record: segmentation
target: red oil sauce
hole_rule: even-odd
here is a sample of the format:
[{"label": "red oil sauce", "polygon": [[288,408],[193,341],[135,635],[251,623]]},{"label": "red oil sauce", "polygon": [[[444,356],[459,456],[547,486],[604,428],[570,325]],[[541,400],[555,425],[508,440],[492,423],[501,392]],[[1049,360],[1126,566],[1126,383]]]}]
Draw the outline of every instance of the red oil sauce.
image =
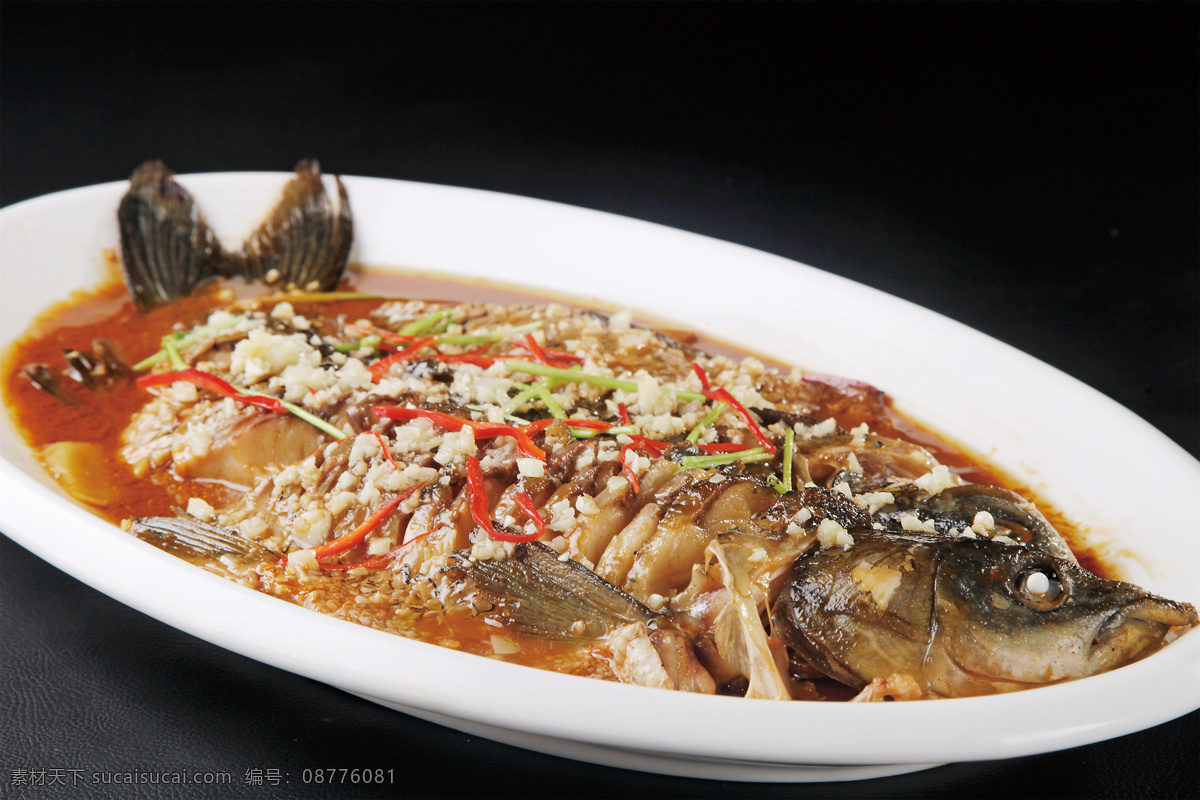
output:
[{"label": "red oil sauce", "polygon": [[[98,444],[117,500],[93,511],[114,524],[131,517],[168,515],[189,497],[201,497],[215,506],[226,505],[236,497],[236,491],[217,483],[180,480],[171,474],[139,479],[119,455],[120,435],[132,414],[151,397],[127,379],[92,391],[68,379],[59,381],[70,402],[59,402],[34,386],[22,370],[24,364],[43,363],[60,375],[64,349],[91,350],[94,339],[103,338],[115,343],[131,364],[159,351],[162,337],[172,331],[189,329],[207,317],[210,310],[238,298],[250,303],[258,290],[244,285],[210,284],[182,301],[142,314],[135,309],[120,283],[113,282],[92,291],[79,293],[41,314],[28,333],[6,350],[3,360],[3,389],[9,414],[35,454],[46,445],[63,440]],[[923,427],[894,410],[889,397],[871,388],[849,390],[830,386],[821,396],[828,399],[813,416],[834,416],[844,429],[868,422],[871,432],[920,444],[967,481],[1005,486],[1034,501],[1072,545],[1083,566],[1104,578],[1111,573],[1080,541],[1076,527],[1036,497],[1034,493],[963,447]],[[460,281],[423,274],[352,269],[339,291],[429,300],[542,303],[551,301],[582,308],[570,298],[540,295],[482,281]],[[373,298],[312,302],[293,300],[297,313],[362,318],[386,300]],[[455,639],[463,649],[490,654],[489,637],[495,632],[480,623],[472,634],[469,625],[452,631],[428,631],[428,640]],[[741,358],[749,353],[651,319],[641,322],[705,350]]]}]

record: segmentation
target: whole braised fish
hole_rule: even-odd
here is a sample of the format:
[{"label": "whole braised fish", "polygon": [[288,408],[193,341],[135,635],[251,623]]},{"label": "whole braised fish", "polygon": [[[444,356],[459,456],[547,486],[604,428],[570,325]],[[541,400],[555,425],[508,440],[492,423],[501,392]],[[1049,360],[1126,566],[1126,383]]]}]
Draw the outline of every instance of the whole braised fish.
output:
[{"label": "whole braised fish", "polygon": [[[613,677],[647,685],[782,699],[804,695],[813,670],[854,688],[886,685],[888,696],[925,697],[988,693],[1079,677],[1126,663],[1160,647],[1168,632],[1196,624],[1195,611],[1124,584],[1101,580],[1078,567],[1066,543],[1031,503],[999,487],[964,484],[929,453],[909,443],[814,419],[811,383],[709,355],[621,319],[556,307],[390,303],[348,328],[328,319],[308,319],[283,299],[180,353],[191,369],[301,405],[342,435],[339,439],[297,417],[208,396],[175,370],[147,380],[163,387],[126,431],[126,457],[148,470],[243,482],[251,487],[239,504],[202,514],[271,554],[248,566],[257,584],[287,596],[322,594],[314,608],[383,627],[391,615],[464,610],[491,618],[518,643],[531,635],[606,647]],[[1043,564],[1059,605],[1027,603],[1033,562]],[[410,336],[389,353],[343,347],[371,336]],[[437,319],[441,334],[398,333]],[[368,532],[355,537],[389,503],[394,507]],[[337,591],[316,588],[336,575]],[[530,360],[538,350],[552,365]]]},{"label": "whole braised fish", "polygon": [[[758,359],[712,356],[669,334],[634,325],[630,312],[607,314],[551,305],[383,301],[364,319],[347,319],[334,297],[310,294],[336,286],[349,252],[352,223],[344,187],[331,204],[315,163],[303,162],[275,212],[238,253],[223,252],[188,194],[160,163],[142,166],[119,213],[126,278],[140,308],[169,302],[205,282],[232,276],[266,280],[289,292],[215,307],[203,323],[165,338],[161,352],[128,369],[107,344],[70,361],[80,383],[125,379],[133,371],[149,398],[122,433],[121,456],[136,473],[173,491],[190,481],[221,482],[237,499],[215,506],[180,489],[178,517],[129,520],[130,530],[260,591],[370,626],[501,657],[569,671],[662,688],[778,699],[828,697],[816,682],[832,678],[866,701],[985,694],[1083,677],[1141,658],[1198,623],[1195,609],[1083,571],[1065,541],[1031,502],[1004,488],[967,483],[919,445],[873,431],[887,411],[883,393],[864,384],[766,368]],[[70,402],[45,365],[29,365],[35,384]],[[61,452],[86,460],[87,452],[62,442]]]}]

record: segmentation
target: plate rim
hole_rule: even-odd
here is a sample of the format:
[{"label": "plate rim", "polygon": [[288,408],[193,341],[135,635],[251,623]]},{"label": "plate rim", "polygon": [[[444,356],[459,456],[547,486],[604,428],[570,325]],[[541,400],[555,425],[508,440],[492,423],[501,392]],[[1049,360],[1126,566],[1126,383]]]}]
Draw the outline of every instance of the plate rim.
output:
[{"label": "plate rim", "polygon": [[[551,208],[558,214],[585,215],[603,225],[627,225],[631,223],[657,233],[669,232],[668,237],[684,237],[707,247],[735,248],[729,252],[737,256],[752,254],[754,258],[766,257],[775,261],[777,267],[803,267],[845,289],[847,285],[858,291],[872,292],[888,304],[897,303],[903,309],[910,312],[915,309],[920,315],[931,315],[935,325],[952,325],[984,339],[991,346],[999,346],[1006,357],[1015,357],[1032,363],[1075,385],[1075,389],[1089,394],[1093,402],[1101,401],[1128,418],[1140,424],[1139,435],[1157,435],[1156,446],[1175,451],[1174,456],[1195,475],[1200,475],[1200,464],[1178,445],[1148,423],[1115,402],[1068,375],[1008,345],[947,317],[910,302],[838,276],[772,254],[694,233],[596,210],[567,205],[546,200],[469,188],[356,176],[341,176],[352,193],[355,184],[372,184],[377,189],[399,184],[411,191],[449,191],[487,202],[530,204],[527,208],[531,213]],[[1058,731],[1051,735],[1021,737],[1020,731],[1003,730],[999,741],[990,743],[987,749],[963,746],[964,737],[956,737],[959,748],[931,756],[913,743],[906,747],[897,745],[872,763],[928,763],[934,761],[958,761],[1013,757],[1090,743],[1137,730],[1180,716],[1200,706],[1200,697],[1193,697],[1181,692],[1167,708],[1166,701],[1152,709],[1140,708],[1137,713],[1118,720],[1094,714],[1086,715],[1086,723],[1075,724],[1070,732]],[[1086,684],[1090,687],[1095,682],[1123,684],[1125,671],[1134,670],[1140,674],[1160,663],[1179,664],[1186,654],[1193,659],[1192,664],[1200,663],[1200,637],[1193,632],[1178,642],[1142,661],[1116,671],[1070,683],[1034,689],[1016,695],[940,700],[935,705],[954,704],[944,712],[936,710],[929,712],[903,710],[915,704],[866,704],[850,709],[843,704],[817,709],[810,706],[822,704],[802,704],[811,707],[783,712],[778,710],[763,712],[771,725],[783,722],[774,718],[786,715],[795,716],[802,711],[804,720],[818,724],[830,724],[826,718],[835,708],[839,717],[863,718],[865,722],[910,717],[914,723],[936,722],[939,717],[947,715],[952,707],[964,715],[989,714],[995,711],[990,706],[1016,696],[1033,696],[1048,692],[1066,696],[1084,693],[1078,687]],[[600,690],[602,699],[607,692],[603,687],[624,692],[652,692],[656,690],[617,685],[549,673],[497,662],[403,639],[338,620],[330,619],[252,592],[247,588],[246,593],[285,609],[290,609],[315,620],[311,626],[302,621],[297,623],[305,627],[321,627],[324,622],[347,626],[355,631],[387,638],[390,647],[396,642],[430,648],[441,654],[449,654],[497,666],[504,682],[528,683],[510,670],[530,671],[539,679],[545,679],[554,684],[553,689],[557,695],[583,694],[590,698]],[[51,563],[76,577],[82,572],[93,579],[79,578],[93,586],[110,584],[103,576],[91,575],[86,564],[80,564],[78,558],[66,557],[26,531],[28,526],[36,526],[37,522],[23,519],[20,513],[14,514],[11,500],[0,505],[0,527],[16,541]],[[311,677],[358,694],[380,695],[372,672],[357,673],[352,680],[343,681],[331,680],[328,671],[314,670],[317,674],[312,674],[287,651],[286,642],[272,639],[267,648],[259,647],[260,655],[249,656],[284,669]],[[120,588],[108,587],[113,590],[99,589],[124,603],[188,632],[227,648],[245,654],[245,648],[255,649],[252,643],[219,625],[207,625],[204,620],[180,620],[177,614],[160,614],[139,604],[142,599],[122,597]],[[509,724],[531,734],[570,738],[570,734],[579,732],[577,728],[546,716],[521,717],[519,707],[505,705],[480,718],[481,724]],[[0,230],[5,230],[10,218],[37,212],[42,204],[60,203],[65,194],[83,198],[87,192],[123,192],[126,182],[120,181],[67,190],[22,201],[0,209]],[[8,498],[16,488],[36,493],[49,491],[9,462],[6,454],[0,466],[0,486]],[[181,182],[260,180],[280,181],[290,174],[281,172],[246,172],[242,173],[202,173],[178,176]],[[770,701],[748,701],[736,698],[677,697],[652,704],[666,706],[674,712],[697,716],[688,709],[700,700],[703,708],[719,703],[756,704]],[[155,553],[183,568],[189,574],[208,575],[131,537],[126,536],[129,554],[146,547],[151,553],[141,551],[136,560],[139,564],[152,566]],[[803,762],[811,763],[815,760],[849,766],[855,762],[842,753],[822,749],[819,745],[829,742],[809,741],[820,757],[815,759],[812,750],[802,755]],[[597,743],[629,748],[628,731],[614,730],[611,725],[600,731],[593,727],[589,731]],[[661,732],[649,738],[644,735],[634,738],[647,752],[662,747]],[[391,686],[391,695],[382,699],[392,702],[408,699],[413,689],[409,686],[409,694],[399,690],[404,687]],[[731,706],[721,711],[735,718],[759,715],[748,706],[741,711]],[[80,523],[82,519],[74,513],[66,512],[60,519],[67,524]],[[206,576],[225,589],[242,589],[215,576]],[[89,514],[80,507],[65,503],[59,498],[55,501],[61,506],[68,506],[80,515]],[[775,749],[771,754],[770,763],[785,763],[778,757],[787,754]],[[436,708],[457,708],[453,701],[442,698]],[[89,520],[107,528],[113,527],[89,515],[82,522]],[[577,681],[599,685],[591,689],[576,685]],[[378,643],[371,643],[365,647],[372,652],[377,651]],[[752,725],[754,720],[740,719],[738,725]],[[320,654],[306,652],[306,659]],[[696,758],[694,748],[686,757]],[[423,691],[432,691],[435,687],[424,687]],[[359,205],[355,204],[356,218],[359,213]],[[200,591],[201,595],[212,596],[206,591]],[[451,658],[444,661],[448,664],[456,660]],[[783,708],[794,704],[777,704]],[[338,639],[347,638],[339,632]],[[1093,708],[1105,708],[1104,703]],[[719,757],[714,751],[709,757]],[[660,693],[669,696],[674,693]]]}]

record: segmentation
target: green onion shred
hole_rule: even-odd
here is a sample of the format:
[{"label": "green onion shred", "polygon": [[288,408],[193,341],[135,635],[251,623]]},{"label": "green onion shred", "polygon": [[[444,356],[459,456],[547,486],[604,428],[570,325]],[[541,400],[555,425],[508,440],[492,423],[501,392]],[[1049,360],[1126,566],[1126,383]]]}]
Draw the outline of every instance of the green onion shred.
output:
[{"label": "green onion shred", "polygon": [[[348,438],[348,434],[298,406],[282,399],[276,398],[289,412],[339,440]],[[275,397],[269,393],[247,389],[235,389],[240,393],[248,395],[267,397]]]},{"label": "green onion shred", "polygon": [[177,350],[186,347],[219,331],[234,327],[239,323],[246,319],[245,315],[238,315],[226,321],[197,327],[185,332],[177,332],[167,335],[163,340],[165,347],[132,367],[133,371],[141,371],[149,368],[166,359],[171,358],[166,346],[168,338]]},{"label": "green onion shred", "polygon": [[728,406],[723,401],[718,401],[709,412],[692,430],[687,436],[685,440],[688,442],[696,442],[704,429],[713,423]]},{"label": "green onion shred", "polygon": [[682,469],[698,468],[703,469],[710,469],[738,462],[751,463],[769,461],[774,457],[764,447],[760,446],[742,451],[731,453],[722,453],[698,456],[687,456],[680,459],[679,464]]},{"label": "green onion shred", "polygon": [[[573,382],[586,383],[612,389],[619,389],[629,392],[636,392],[638,389],[637,382],[584,373],[578,368],[566,369],[551,367],[533,362],[521,360],[505,360],[505,367],[511,371],[543,376]],[[667,388],[663,390],[672,393],[681,400],[690,401],[702,401],[706,399],[703,394]]]}]

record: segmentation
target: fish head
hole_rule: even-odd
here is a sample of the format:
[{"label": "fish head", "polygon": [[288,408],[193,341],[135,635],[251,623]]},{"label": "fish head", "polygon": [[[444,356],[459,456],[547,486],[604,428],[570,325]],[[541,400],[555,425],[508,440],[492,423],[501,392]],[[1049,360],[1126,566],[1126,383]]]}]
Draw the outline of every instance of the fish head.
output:
[{"label": "fish head", "polygon": [[830,677],[857,688],[900,674],[910,675],[930,694],[949,697],[994,694],[1091,675],[1129,663],[1159,648],[1172,628],[1196,626],[1197,614],[1192,606],[1158,597],[1128,583],[1101,579],[1070,561],[1029,546],[919,534],[878,533],[855,530],[853,547],[830,547],[797,560],[775,604],[772,618],[774,633],[804,659]]},{"label": "fish head", "polygon": [[1073,562],[1030,547],[983,540],[954,540],[941,545],[935,582],[933,635],[923,670],[931,690],[941,695],[958,696],[1003,692],[1088,676],[1132,662],[1159,648],[1172,628],[1196,626],[1198,614],[1193,606],[1158,597],[1132,584],[1099,578]]},{"label": "fish head", "polygon": [[855,529],[852,547],[832,546],[797,559],[772,609],[772,625],[775,635],[818,670],[841,682],[859,689],[877,678],[904,673],[916,676],[921,669],[934,632],[932,606],[937,568],[937,540],[933,537],[882,535]]}]

